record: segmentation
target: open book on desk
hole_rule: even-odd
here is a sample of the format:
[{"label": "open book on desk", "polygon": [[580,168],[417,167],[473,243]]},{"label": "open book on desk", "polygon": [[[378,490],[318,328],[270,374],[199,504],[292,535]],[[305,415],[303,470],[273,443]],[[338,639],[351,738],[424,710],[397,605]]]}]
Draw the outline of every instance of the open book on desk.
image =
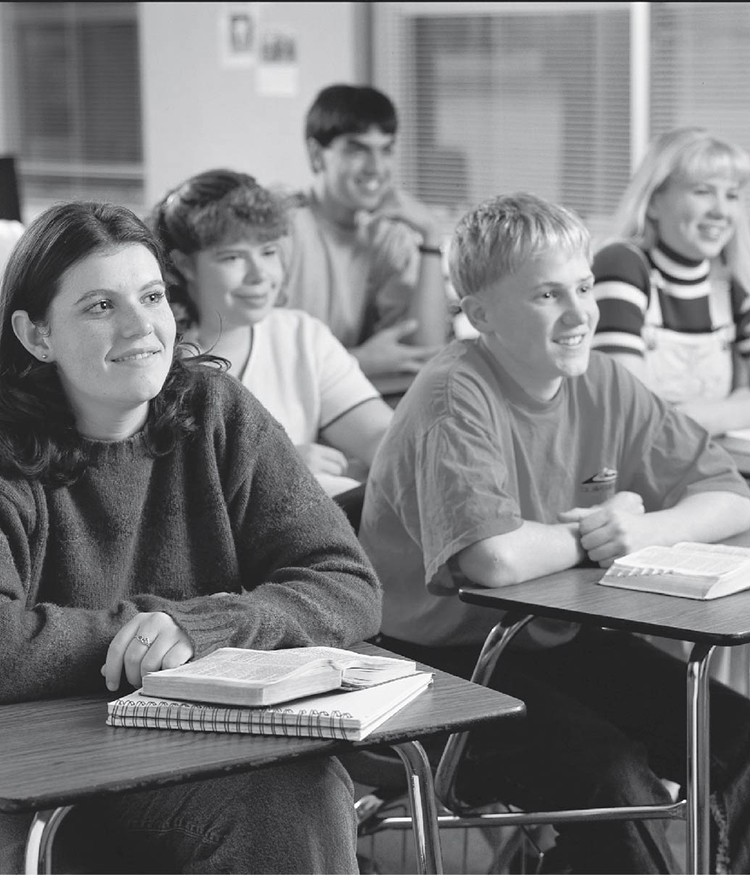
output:
[{"label": "open book on desk", "polygon": [[357,741],[363,739],[413,700],[431,684],[433,675],[428,672],[416,672],[407,676],[359,690],[341,691],[299,699],[276,707],[255,708],[222,706],[149,697],[140,690],[108,703],[107,725],[123,727],[188,730],[339,739]]},{"label": "open book on desk", "polygon": [[375,685],[417,672],[416,662],[405,659],[367,655],[331,647],[305,647],[263,651],[240,648],[223,647],[201,658],[178,667],[144,674],[142,685],[144,695],[231,705],[254,706],[270,705],[339,688],[356,689]]},{"label": "open book on desk", "polygon": [[688,542],[681,542],[670,547],[650,546],[626,555],[614,561],[598,582],[603,585],[644,591],[695,599],[708,600],[732,594],[750,588],[750,548]]}]

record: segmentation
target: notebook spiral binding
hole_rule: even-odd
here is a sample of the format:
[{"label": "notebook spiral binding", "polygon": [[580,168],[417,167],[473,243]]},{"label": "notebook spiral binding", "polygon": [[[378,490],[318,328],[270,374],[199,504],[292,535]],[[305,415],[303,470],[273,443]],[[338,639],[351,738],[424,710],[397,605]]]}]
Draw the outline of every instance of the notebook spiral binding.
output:
[{"label": "notebook spiral binding", "polygon": [[[344,721],[353,717],[350,713],[336,710],[326,711],[285,708],[263,708],[243,709],[231,707],[224,708],[190,703],[128,701],[119,703],[112,709],[111,718],[128,718],[128,724],[135,728],[149,728],[155,722],[167,729],[186,729],[204,731],[228,731],[241,732],[244,727],[263,730],[274,736],[299,737],[302,729],[307,737],[347,739]],[[334,735],[322,733],[325,728]]]}]

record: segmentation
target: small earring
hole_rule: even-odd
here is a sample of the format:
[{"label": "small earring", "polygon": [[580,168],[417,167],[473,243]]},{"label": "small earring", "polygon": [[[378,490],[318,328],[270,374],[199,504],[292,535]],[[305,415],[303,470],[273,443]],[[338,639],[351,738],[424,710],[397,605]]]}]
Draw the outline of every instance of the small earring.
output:
[{"label": "small earring", "polygon": [[46,355],[48,354],[41,354],[41,358],[46,360],[48,356]]}]

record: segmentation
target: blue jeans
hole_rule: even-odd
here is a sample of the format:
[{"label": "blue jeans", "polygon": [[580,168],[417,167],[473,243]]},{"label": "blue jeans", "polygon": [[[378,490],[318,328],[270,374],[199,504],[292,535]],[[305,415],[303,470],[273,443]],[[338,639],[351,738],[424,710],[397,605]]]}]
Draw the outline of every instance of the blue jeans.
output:
[{"label": "blue jeans", "polygon": [[[352,783],[337,759],[323,758],[301,761],[247,773],[154,790],[104,797],[77,805],[63,821],[55,841],[56,871],[129,873],[356,873],[356,825]],[[15,843],[5,842],[2,872],[21,872],[21,859],[7,859],[11,847],[21,853],[24,835],[17,829]],[[29,820],[19,815],[15,823],[24,828]]]},{"label": "blue jeans", "polygon": [[[672,801],[660,779],[668,778],[684,786],[686,778],[686,665],[637,637],[613,631],[583,630],[573,642],[547,651],[506,651],[499,661],[491,685],[526,702],[527,718],[475,730],[458,784],[459,796],[470,802],[506,801],[528,810],[661,803]],[[715,681],[711,685],[711,780],[716,824],[712,821],[713,859],[721,845],[727,845],[731,873],[750,873],[750,701]],[[559,849],[576,873],[667,873],[679,871],[666,838],[666,823],[660,820],[647,820],[557,825]],[[479,654],[476,647],[434,648],[422,647],[382,636],[379,645],[468,678]],[[720,842],[719,820],[729,825]]]}]

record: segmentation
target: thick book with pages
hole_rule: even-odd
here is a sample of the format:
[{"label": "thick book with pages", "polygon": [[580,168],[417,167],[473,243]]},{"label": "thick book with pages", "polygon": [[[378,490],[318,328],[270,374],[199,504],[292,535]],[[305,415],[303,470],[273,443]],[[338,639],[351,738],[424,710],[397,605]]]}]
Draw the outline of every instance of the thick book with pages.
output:
[{"label": "thick book with pages", "polygon": [[144,674],[142,685],[144,695],[230,705],[255,706],[270,705],[339,688],[354,689],[371,686],[414,673],[417,669],[414,661],[399,658],[368,655],[331,647],[305,647],[263,651],[241,648],[223,647],[201,658],[178,667]]},{"label": "thick book with pages", "polygon": [[432,673],[417,672],[410,675],[367,688],[347,692],[341,691],[299,699],[276,707],[253,708],[245,707],[225,707],[200,703],[163,699],[145,695],[141,689],[108,703],[107,725],[120,727],[166,729],[340,739],[356,741],[363,739],[423,692],[432,683]]},{"label": "thick book with pages", "polygon": [[614,561],[598,582],[603,585],[638,590],[694,599],[708,600],[732,594],[750,588],[750,548],[688,542],[681,542],[670,547],[650,546],[626,555]]}]

